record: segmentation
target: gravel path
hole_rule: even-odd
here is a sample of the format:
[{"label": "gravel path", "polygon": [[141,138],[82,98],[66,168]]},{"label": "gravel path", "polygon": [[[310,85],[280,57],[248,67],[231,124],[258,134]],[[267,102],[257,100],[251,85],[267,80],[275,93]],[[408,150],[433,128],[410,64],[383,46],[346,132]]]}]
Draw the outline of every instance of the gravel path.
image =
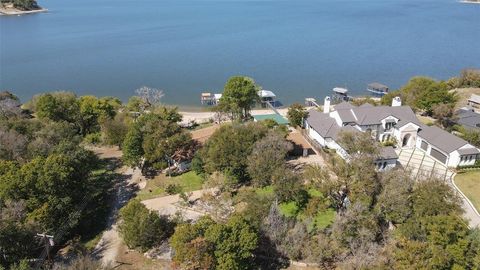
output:
[{"label": "gravel path", "polygon": [[141,170],[134,170],[131,168],[125,168],[124,166],[122,174],[124,176],[117,184],[117,192],[116,196],[109,219],[109,224],[108,222],[109,229],[104,232],[93,252],[95,256],[99,257],[104,267],[112,266],[116,261],[119,251],[123,243],[117,229],[117,222],[118,212],[121,207],[126,204],[138,187],[139,186],[145,186],[141,180],[142,179]]}]

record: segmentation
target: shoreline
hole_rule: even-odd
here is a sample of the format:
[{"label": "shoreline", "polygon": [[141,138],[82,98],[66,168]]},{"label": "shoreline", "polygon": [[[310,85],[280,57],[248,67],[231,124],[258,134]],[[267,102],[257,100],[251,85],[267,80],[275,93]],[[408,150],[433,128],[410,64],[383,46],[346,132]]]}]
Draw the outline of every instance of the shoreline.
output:
[{"label": "shoreline", "polygon": [[35,10],[24,11],[16,9],[10,9],[0,8],[0,16],[13,16],[17,15],[18,16],[23,15],[34,14],[39,13],[48,12],[48,9],[44,8],[39,9]]},{"label": "shoreline", "polygon": [[460,0],[459,3],[474,4],[480,4],[480,1],[476,1],[464,0]]}]

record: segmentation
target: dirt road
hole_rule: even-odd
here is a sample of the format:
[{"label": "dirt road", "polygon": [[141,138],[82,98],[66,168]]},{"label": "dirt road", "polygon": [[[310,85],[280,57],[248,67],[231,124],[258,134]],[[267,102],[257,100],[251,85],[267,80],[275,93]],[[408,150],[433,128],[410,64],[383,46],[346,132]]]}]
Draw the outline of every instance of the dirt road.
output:
[{"label": "dirt road", "polygon": [[[114,264],[118,255],[118,253],[123,244],[117,229],[117,220],[119,209],[126,204],[140,186],[143,186],[144,180],[139,169],[135,170],[124,166],[116,170],[119,176],[115,184],[116,193],[108,220],[108,229],[103,233],[102,237],[96,246],[92,254],[100,259],[104,267],[110,266]],[[100,148],[91,148],[100,158],[105,159],[117,160],[121,158],[122,152],[117,148],[109,148],[104,147]]]}]

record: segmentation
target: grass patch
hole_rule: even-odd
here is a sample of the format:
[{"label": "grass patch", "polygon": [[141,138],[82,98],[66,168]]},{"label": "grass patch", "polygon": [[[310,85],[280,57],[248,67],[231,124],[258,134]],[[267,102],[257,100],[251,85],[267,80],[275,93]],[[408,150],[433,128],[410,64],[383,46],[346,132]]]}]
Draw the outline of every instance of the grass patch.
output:
[{"label": "grass patch", "polygon": [[423,116],[419,114],[416,114],[417,118],[421,121],[420,122],[426,125],[433,125],[435,123],[435,119],[431,118],[433,117]]},{"label": "grass patch", "polygon": [[89,251],[93,251],[96,246],[101,239],[103,235],[103,231],[99,233],[93,238],[83,243],[84,247]]},{"label": "grass patch", "polygon": [[473,204],[477,210],[480,211],[480,171],[468,171],[466,172],[461,172],[456,175],[455,180],[456,184],[460,189],[468,198]]},{"label": "grass patch", "polygon": [[145,189],[138,192],[137,197],[141,200],[145,200],[149,199],[163,196],[167,195],[165,191],[166,187],[171,184],[175,184],[179,185],[184,192],[188,192],[201,189],[203,182],[203,178],[192,171],[173,177],[167,177],[166,175],[162,174],[158,176],[151,180],[148,180]]},{"label": "grass patch", "polygon": [[279,204],[280,213],[286,217],[296,217],[299,210],[299,207],[297,203],[293,201],[289,202]]},{"label": "grass patch", "polygon": [[315,216],[314,221],[314,227],[318,229],[324,229],[326,228],[333,223],[335,216],[335,210],[331,208],[328,209],[324,211],[321,211]]},{"label": "grass patch", "polygon": [[308,193],[310,197],[323,197],[323,194],[318,190],[314,188],[310,188],[309,190],[308,188]]},{"label": "grass patch", "polygon": [[256,189],[255,191],[257,195],[262,196],[269,196],[274,194],[274,187],[272,186],[267,186],[265,187]]}]

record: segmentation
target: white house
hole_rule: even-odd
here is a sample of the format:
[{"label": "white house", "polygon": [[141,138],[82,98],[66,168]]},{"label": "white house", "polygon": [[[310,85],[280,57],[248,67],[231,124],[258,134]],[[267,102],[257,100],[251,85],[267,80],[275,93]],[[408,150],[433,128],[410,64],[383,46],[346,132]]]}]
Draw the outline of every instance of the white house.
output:
[{"label": "white house", "polygon": [[[366,132],[370,132],[375,139],[382,142],[389,141],[397,141],[397,147],[406,148],[411,148],[415,147],[421,150],[438,161],[450,167],[473,165],[477,159],[480,159],[480,151],[464,140],[448,132],[436,127],[426,126],[419,121],[410,107],[401,105],[400,97],[393,98],[392,106],[374,106],[366,104],[356,107],[346,101],[331,107],[328,96],[325,100],[323,113],[313,109],[309,111],[309,116],[305,121],[305,127],[309,136],[323,146],[334,149],[345,159],[348,155],[344,149],[336,142],[338,133],[345,130]],[[379,159],[375,162],[381,171],[395,166],[397,157],[393,148],[383,148]]]}]

